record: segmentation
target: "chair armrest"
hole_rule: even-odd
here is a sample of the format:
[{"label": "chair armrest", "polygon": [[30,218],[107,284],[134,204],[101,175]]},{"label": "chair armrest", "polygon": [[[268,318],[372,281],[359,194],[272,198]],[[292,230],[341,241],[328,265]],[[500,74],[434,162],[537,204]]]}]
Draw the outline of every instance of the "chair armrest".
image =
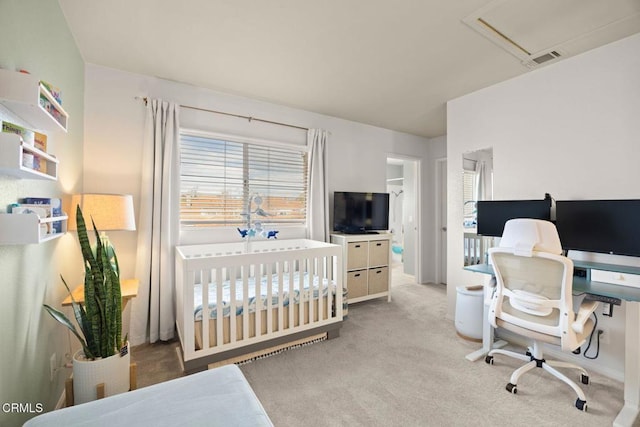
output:
[{"label": "chair armrest", "polygon": [[581,304],[575,320],[571,326],[574,331],[579,334],[583,333],[584,329],[584,325],[591,315],[597,308],[599,304],[598,301],[583,301]]}]

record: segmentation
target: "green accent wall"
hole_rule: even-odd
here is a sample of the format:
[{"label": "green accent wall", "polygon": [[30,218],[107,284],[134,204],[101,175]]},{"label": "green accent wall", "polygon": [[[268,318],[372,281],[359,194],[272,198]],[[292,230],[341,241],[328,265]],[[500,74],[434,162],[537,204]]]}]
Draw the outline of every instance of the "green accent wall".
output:
[{"label": "green accent wall", "polygon": [[[20,426],[28,419],[36,415],[41,407],[46,411],[52,410],[58,402],[71,369],[59,368],[50,381],[49,360],[56,353],[56,366],[61,367],[66,361],[65,356],[78,348],[77,342],[41,308],[44,302],[60,308],[65,295],[60,274],[71,284],[81,283],[82,275],[82,263],[75,233],[69,233],[61,238],[40,244],[0,246],[0,386],[0,426]],[[59,197],[63,199],[63,208],[68,211],[69,195],[82,190],[84,83],[84,64],[57,0],[0,0],[0,67],[8,69],[26,69],[33,75],[58,87],[62,93],[63,107],[70,115],[68,134],[61,131],[48,132],[48,150],[60,160],[58,181],[24,180],[0,175],[0,212],[4,212],[7,206],[23,197]],[[0,104],[0,118],[20,123],[20,119]],[[21,405],[17,411],[15,404]]]}]

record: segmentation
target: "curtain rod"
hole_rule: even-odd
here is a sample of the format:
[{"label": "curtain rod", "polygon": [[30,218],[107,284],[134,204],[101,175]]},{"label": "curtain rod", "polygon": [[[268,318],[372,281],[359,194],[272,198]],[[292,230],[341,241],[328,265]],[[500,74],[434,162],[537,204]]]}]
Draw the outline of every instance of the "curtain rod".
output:
[{"label": "curtain rod", "polygon": [[[273,121],[232,113],[215,110],[206,109],[192,106],[184,105],[180,105],[181,108],[183,108],[206,112],[229,116],[239,118],[246,119],[250,122],[254,121],[288,127],[307,131],[310,129],[303,127],[299,126],[290,124]],[[141,99],[146,106],[148,103],[148,97],[134,97],[137,99]]]}]

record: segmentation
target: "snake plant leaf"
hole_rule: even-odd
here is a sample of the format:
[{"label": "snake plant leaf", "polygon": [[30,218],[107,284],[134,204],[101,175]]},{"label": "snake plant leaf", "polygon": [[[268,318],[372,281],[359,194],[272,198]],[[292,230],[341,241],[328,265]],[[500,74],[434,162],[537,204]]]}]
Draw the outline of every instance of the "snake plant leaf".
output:
[{"label": "snake plant leaf", "polygon": [[90,345],[94,340],[84,307],[76,301],[69,287],[64,278],[61,275],[61,279],[69,294],[72,302],[72,306],[75,318],[85,338],[83,345],[83,350],[87,358],[94,359],[98,353],[97,349]]},{"label": "snake plant leaf", "polygon": [[44,307],[49,314],[56,320],[60,323],[68,328],[80,341],[84,351],[86,355],[88,351],[87,345],[83,337],[79,333],[73,324],[69,320],[64,313],[44,303]]}]

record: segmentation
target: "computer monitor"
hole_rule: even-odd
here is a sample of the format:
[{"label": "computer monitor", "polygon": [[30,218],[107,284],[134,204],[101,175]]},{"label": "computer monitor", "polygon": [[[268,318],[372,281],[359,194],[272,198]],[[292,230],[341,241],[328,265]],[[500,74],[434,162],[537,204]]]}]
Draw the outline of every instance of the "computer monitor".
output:
[{"label": "computer monitor", "polygon": [[624,199],[622,200],[573,200],[556,202],[556,224],[563,249],[631,256],[640,256],[640,200],[634,199]]},{"label": "computer monitor", "polygon": [[504,200],[498,201],[494,200],[477,202],[477,234],[484,236],[498,237],[502,236],[504,225],[508,220],[516,218],[529,218],[546,220],[550,220],[551,198],[539,200]]}]

